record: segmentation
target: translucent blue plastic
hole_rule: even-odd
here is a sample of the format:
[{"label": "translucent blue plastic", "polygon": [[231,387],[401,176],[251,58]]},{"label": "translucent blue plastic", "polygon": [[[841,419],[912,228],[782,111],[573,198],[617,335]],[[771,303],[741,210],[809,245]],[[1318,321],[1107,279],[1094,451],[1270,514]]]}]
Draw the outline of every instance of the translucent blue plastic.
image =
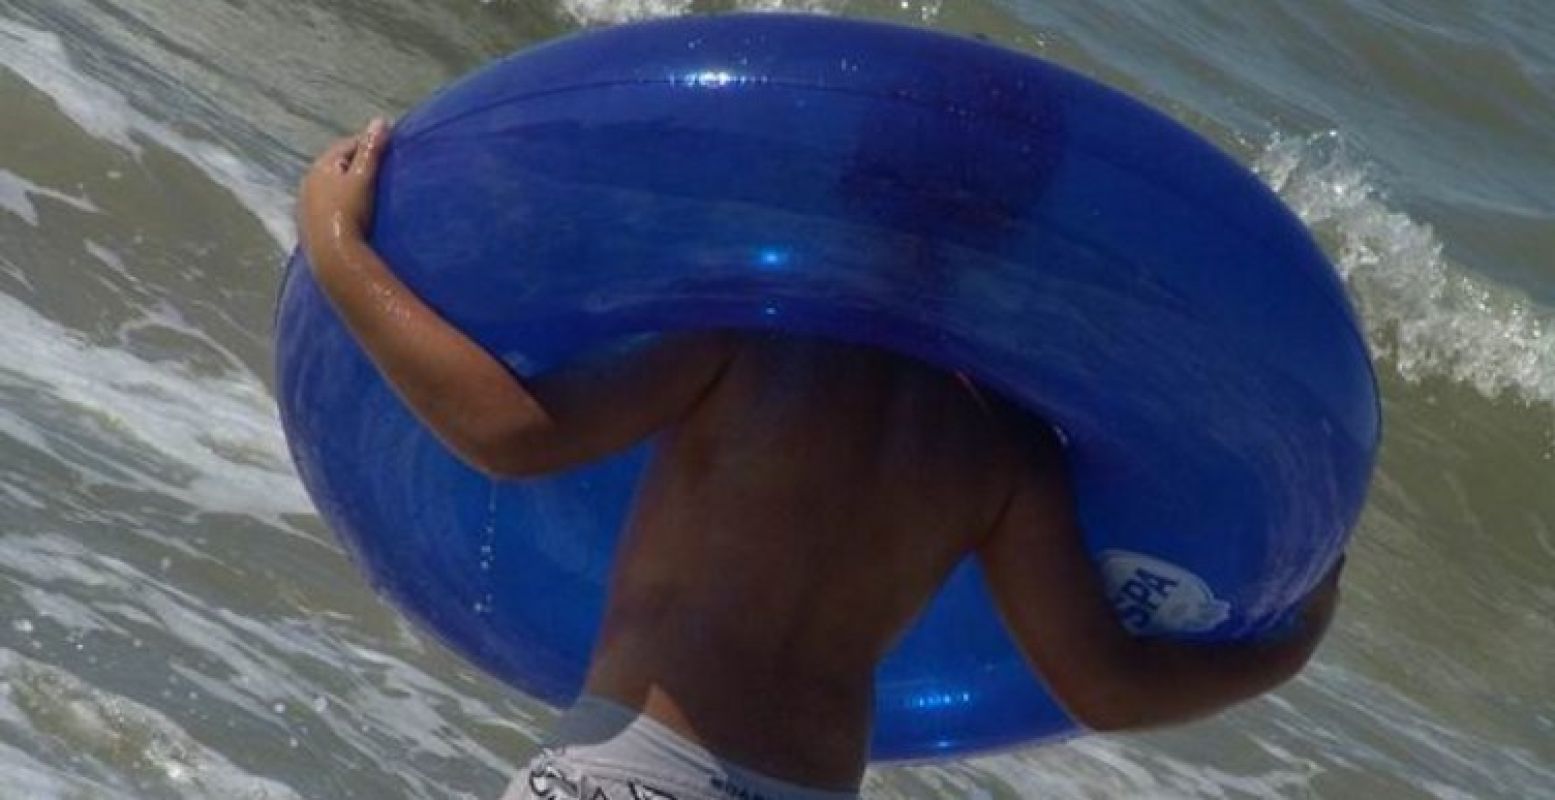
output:
[{"label": "translucent blue plastic", "polygon": [[[514,55],[446,88],[402,119],[381,173],[373,243],[413,289],[525,375],[586,348],[641,332],[716,326],[802,332],[883,346],[970,373],[1058,423],[1066,434],[1084,530],[1124,622],[1135,630],[1221,640],[1275,631],[1341,550],[1362,503],[1378,436],[1378,407],[1367,352],[1336,276],[1299,222],[1245,169],[1166,117],[1083,77],[1012,51],[928,31],[818,17],[732,15],[653,22],[580,34]],[[643,455],[638,451],[550,480],[492,483],[460,464],[399,404],[336,318],[298,256],[291,261],[278,316],[279,403],[298,467],[319,508],[382,592],[460,653],[527,693],[559,705],[576,697],[596,633],[615,540]],[[1071,733],[1076,728],[1024,662],[997,619],[975,565],[963,565],[878,672],[874,759],[957,756]]]}]

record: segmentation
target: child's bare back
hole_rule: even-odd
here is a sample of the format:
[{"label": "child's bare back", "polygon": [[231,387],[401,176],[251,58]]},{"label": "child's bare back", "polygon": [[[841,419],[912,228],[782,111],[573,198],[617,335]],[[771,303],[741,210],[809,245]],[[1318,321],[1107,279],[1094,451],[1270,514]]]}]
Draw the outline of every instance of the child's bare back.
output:
[{"label": "child's bare back", "polygon": [[685,417],[662,433],[638,495],[618,560],[604,627],[587,690],[639,708],[736,761],[776,775],[826,785],[849,786],[865,758],[874,666],[960,560],[991,530],[1011,491],[1017,446],[1010,411],[956,377],[880,350],[809,339],[725,335],[733,343],[727,365]]}]

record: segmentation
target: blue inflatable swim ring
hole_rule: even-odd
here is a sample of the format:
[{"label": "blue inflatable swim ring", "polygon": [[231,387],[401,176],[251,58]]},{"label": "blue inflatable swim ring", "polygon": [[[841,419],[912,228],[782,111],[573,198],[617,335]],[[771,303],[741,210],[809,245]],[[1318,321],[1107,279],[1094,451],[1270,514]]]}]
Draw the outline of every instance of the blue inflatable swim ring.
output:
[{"label": "blue inflatable swim ring", "polygon": [[[1301,224],[1247,170],[1158,112],[1067,70],[994,46],[923,30],[822,17],[738,15],[656,21],[584,33],[515,54],[446,88],[402,119],[381,172],[372,242],[418,294],[524,375],[545,369],[585,349],[650,332],[710,326],[808,333],[885,347],[970,374],[1058,424],[1066,438],[1084,533],[1124,623],[1137,632],[1223,640],[1270,635],[1340,553],[1364,499],[1380,425],[1373,373],[1340,282]],[[334,315],[298,254],[289,267],[278,314],[279,400],[298,470],[321,511],[381,591],[458,652],[530,695],[560,705],[576,698],[596,635],[616,536],[645,455],[641,449],[553,479],[494,483],[460,464],[398,402]],[[947,757],[1062,736],[1077,730],[1003,631],[974,562],[963,565],[878,670],[873,759]]]}]

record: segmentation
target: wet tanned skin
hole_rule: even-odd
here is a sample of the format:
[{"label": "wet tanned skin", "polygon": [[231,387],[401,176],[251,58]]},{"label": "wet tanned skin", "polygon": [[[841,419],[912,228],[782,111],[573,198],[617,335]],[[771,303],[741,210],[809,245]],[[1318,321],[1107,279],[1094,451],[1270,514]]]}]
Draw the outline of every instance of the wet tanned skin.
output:
[{"label": "wet tanned skin", "polygon": [[826,785],[855,786],[866,755],[874,667],[955,566],[992,527],[1010,490],[1012,465],[1018,461],[1008,411],[982,401],[960,379],[882,351],[821,341],[745,336],[714,385],[683,421],[662,433],[624,533],[603,630],[587,689],[641,709],[741,764]]}]

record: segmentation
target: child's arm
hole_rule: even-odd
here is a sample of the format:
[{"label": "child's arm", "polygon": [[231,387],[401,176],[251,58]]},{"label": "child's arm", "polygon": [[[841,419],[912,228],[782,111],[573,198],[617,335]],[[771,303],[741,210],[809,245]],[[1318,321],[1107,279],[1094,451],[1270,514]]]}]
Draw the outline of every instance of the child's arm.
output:
[{"label": "child's arm", "polygon": [[1296,632],[1274,643],[1213,645],[1138,639],[1126,633],[1107,602],[1099,575],[1083,550],[1059,444],[1050,437],[1023,485],[1016,489],[998,527],[983,544],[978,553],[999,612],[1026,657],[1077,722],[1095,730],[1134,729],[1190,720],[1262,694],[1294,676],[1305,665],[1329,623],[1337,598],[1338,567],[1310,597]]},{"label": "child's arm", "polygon": [[388,136],[387,125],[376,119],[360,136],[337,141],[322,154],[303,179],[299,194],[299,230],[315,279],[379,370],[416,415],[467,463],[492,475],[527,475],[564,469],[624,448],[687,412],[709,389],[729,358],[728,337],[710,333],[670,336],[630,355],[563,370],[527,388],[498,360],[442,318],[409,290],[367,244],[363,233],[371,216],[374,179]]}]

